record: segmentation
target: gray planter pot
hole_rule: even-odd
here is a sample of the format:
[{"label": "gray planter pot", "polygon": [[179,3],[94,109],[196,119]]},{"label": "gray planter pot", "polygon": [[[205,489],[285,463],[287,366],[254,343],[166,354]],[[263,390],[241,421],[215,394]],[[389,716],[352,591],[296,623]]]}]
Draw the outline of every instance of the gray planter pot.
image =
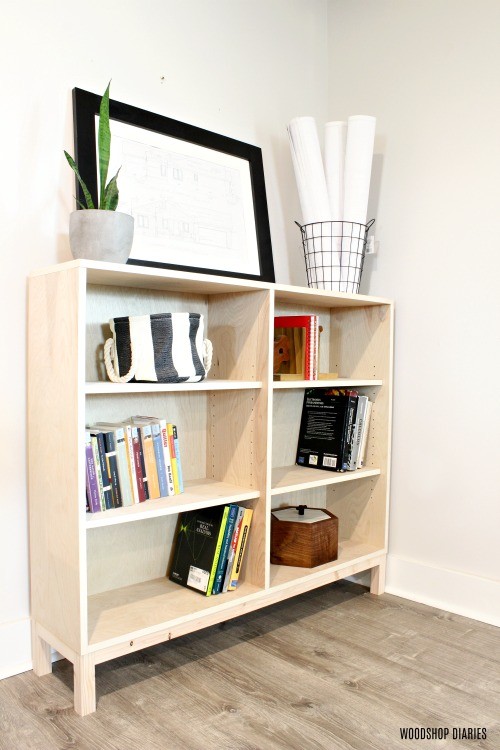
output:
[{"label": "gray planter pot", "polygon": [[132,247],[134,227],[134,219],[131,215],[114,211],[94,209],[90,210],[77,210],[70,214],[69,231],[70,246],[72,253],[75,258],[121,263],[126,263]]}]

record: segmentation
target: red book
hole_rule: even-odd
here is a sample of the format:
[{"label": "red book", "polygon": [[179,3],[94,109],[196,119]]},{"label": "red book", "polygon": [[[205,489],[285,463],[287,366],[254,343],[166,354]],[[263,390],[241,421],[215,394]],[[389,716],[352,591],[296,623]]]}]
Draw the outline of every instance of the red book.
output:
[{"label": "red book", "polygon": [[137,427],[132,427],[132,440],[136,478],[139,500],[140,503],[147,499],[144,483],[144,477],[141,458],[141,449],[139,436]]},{"label": "red book", "polygon": [[304,379],[309,380],[313,380],[317,379],[318,372],[317,361],[317,340],[318,318],[314,315],[289,315],[285,316],[276,316],[274,319],[274,328],[305,328],[305,351],[304,374]]}]

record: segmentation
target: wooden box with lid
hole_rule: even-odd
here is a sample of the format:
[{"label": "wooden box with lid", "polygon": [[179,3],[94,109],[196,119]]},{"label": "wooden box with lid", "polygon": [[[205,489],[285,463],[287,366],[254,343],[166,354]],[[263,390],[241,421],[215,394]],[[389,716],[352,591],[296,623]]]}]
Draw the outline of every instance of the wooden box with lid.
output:
[{"label": "wooden box with lid", "polygon": [[272,511],[271,518],[271,564],[311,568],[336,560],[338,556],[338,518],[326,509],[310,508],[304,505],[290,506]]}]

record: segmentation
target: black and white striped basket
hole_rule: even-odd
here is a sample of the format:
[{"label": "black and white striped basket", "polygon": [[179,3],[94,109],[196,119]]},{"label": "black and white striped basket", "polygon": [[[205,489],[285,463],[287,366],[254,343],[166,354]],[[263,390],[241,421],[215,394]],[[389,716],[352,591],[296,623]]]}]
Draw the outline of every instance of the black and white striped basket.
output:
[{"label": "black and white striped basket", "polygon": [[104,357],[106,369],[109,379],[114,383],[137,382],[179,383],[184,382],[196,382],[204,380],[211,366],[212,346],[210,341],[204,338],[204,316],[197,313],[162,313],[158,314],[122,317],[111,319],[109,323],[113,337],[106,341],[104,347]]}]

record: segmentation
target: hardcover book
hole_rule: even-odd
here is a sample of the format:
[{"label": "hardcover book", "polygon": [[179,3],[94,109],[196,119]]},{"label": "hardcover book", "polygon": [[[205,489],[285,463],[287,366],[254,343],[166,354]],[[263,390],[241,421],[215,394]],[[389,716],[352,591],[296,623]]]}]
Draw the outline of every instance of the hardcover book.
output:
[{"label": "hardcover book", "polygon": [[335,389],[310,388],[305,390],[297,451],[296,464],[304,466],[333,471],[342,471],[346,447],[349,415],[352,423],[353,396]]},{"label": "hardcover book", "polygon": [[298,377],[308,380],[317,379],[318,371],[317,361],[318,349],[318,317],[314,315],[291,315],[289,316],[275,316],[274,321],[274,354],[273,371],[275,379],[285,379]]},{"label": "hardcover book", "polygon": [[92,438],[90,432],[86,432],[85,447],[86,484],[86,488],[89,508],[90,512],[100,512],[101,510],[100,496],[96,473],[92,443]]},{"label": "hardcover book", "polygon": [[180,515],[178,529],[176,537],[169,576],[170,580],[181,585],[201,592],[208,596],[212,593],[212,588],[224,534],[229,508],[228,506],[217,506],[208,508],[185,512]]},{"label": "hardcover book", "polygon": [[239,505],[231,504],[229,510],[217,566],[212,590],[212,594],[218,594],[222,592],[228,562],[229,550],[239,509]]}]

